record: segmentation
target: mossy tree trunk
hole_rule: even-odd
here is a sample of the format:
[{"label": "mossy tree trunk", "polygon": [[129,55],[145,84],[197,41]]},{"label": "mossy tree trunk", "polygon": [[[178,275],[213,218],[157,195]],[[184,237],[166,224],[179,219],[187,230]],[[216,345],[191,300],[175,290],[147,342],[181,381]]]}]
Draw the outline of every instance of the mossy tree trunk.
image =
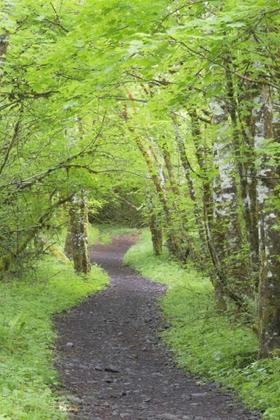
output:
[{"label": "mossy tree trunk", "polygon": [[220,258],[219,253],[216,248],[216,242],[213,230],[214,198],[212,181],[213,175],[209,173],[209,167],[211,167],[213,158],[210,154],[208,145],[206,145],[202,135],[199,119],[196,111],[190,112],[192,137],[195,147],[196,156],[199,167],[202,186],[203,221],[205,230],[207,245],[213,267],[213,272],[211,279],[214,289],[215,301],[216,307],[218,311],[225,311],[227,307],[228,294],[226,290],[226,278]]},{"label": "mossy tree trunk", "polygon": [[151,237],[153,245],[153,250],[155,255],[160,255],[162,254],[163,242],[163,230],[161,225],[157,217],[153,214],[152,213],[149,219],[149,226],[151,234]]},{"label": "mossy tree trunk", "polygon": [[[145,130],[144,138],[135,127],[131,116],[129,114],[126,106],[121,115],[127,124],[128,130],[133,134],[138,148],[141,153],[146,164],[150,178],[153,182],[157,198],[162,210],[162,215],[160,223],[164,230],[167,238],[167,246],[171,254],[176,258],[185,262],[186,255],[193,249],[191,239],[183,226],[181,217],[177,204],[179,189],[173,173],[173,168],[171,159],[167,145],[164,136],[162,142],[155,143],[152,136]],[[128,94],[131,101],[135,101],[133,93],[128,89]],[[159,232],[153,231],[157,236]]]},{"label": "mossy tree trunk", "polygon": [[266,152],[267,142],[273,140],[273,105],[272,90],[268,83],[259,83],[252,86],[253,96],[253,102],[254,106],[252,110],[250,129],[254,140],[254,144],[257,156],[256,163],[257,187],[257,207],[258,211],[259,251],[260,266],[259,283],[259,333],[260,357],[268,357],[272,351],[280,351],[280,262],[279,258],[280,252],[280,236],[279,232],[280,218],[279,206],[277,206],[277,202],[279,190],[279,180],[277,176],[277,167],[272,165],[271,158]]},{"label": "mossy tree trunk", "polygon": [[182,206],[184,199],[178,183],[178,178],[175,174],[175,170],[172,159],[171,146],[170,142],[167,142],[164,135],[160,146],[165,165],[167,169],[167,177],[166,175],[169,201],[171,202],[171,210],[173,215],[173,219],[174,231],[178,239],[179,247],[175,251],[175,256],[184,263],[186,263],[189,256],[196,260],[199,258],[195,258],[195,252],[193,247],[192,242],[187,231],[188,216],[189,216],[187,211],[182,211]]},{"label": "mossy tree trunk", "polygon": [[147,206],[148,214],[148,223],[151,235],[152,242],[153,246],[153,250],[154,254],[158,256],[162,254],[163,246],[163,230],[161,218],[159,216],[155,211],[155,208],[149,188],[147,188],[146,193]]},{"label": "mossy tree trunk", "polygon": [[186,235],[182,236],[182,231],[179,232],[176,228],[176,221],[177,223],[176,211],[174,215],[174,209],[177,207],[172,195],[168,194],[165,183],[165,178],[163,166],[159,161],[155,150],[151,144],[147,144],[134,127],[130,126],[129,131],[134,134],[136,142],[140,152],[141,152],[148,169],[149,175],[153,182],[157,196],[157,198],[161,206],[163,215],[163,221],[162,226],[164,226],[166,234],[168,238],[168,248],[172,255],[179,259],[183,259],[185,255],[185,248],[191,249],[191,244],[187,242]]},{"label": "mossy tree trunk", "polygon": [[181,162],[188,188],[188,195],[192,202],[193,206],[193,211],[195,219],[196,225],[198,228],[199,233],[200,245],[203,254],[202,263],[205,267],[205,263],[208,259],[207,256],[206,241],[206,237],[204,227],[202,221],[203,217],[202,216],[201,211],[198,205],[197,196],[193,180],[191,176],[192,170],[187,154],[185,144],[180,133],[179,126],[177,122],[175,114],[172,117],[173,126],[175,134],[175,139],[176,141]]},{"label": "mossy tree trunk", "polygon": [[87,196],[84,190],[75,195],[69,205],[69,224],[68,233],[66,238],[64,251],[68,258],[73,260],[75,271],[79,274],[85,274],[89,273],[91,268],[88,249],[88,219]]},{"label": "mossy tree trunk", "polygon": [[227,109],[231,120],[233,153],[234,153],[236,165],[236,173],[238,177],[238,184],[240,191],[240,197],[242,204],[242,212],[246,238],[248,249],[248,254],[250,277],[247,283],[252,293],[256,293],[258,289],[259,271],[259,247],[258,226],[256,188],[256,179],[255,156],[254,141],[249,129],[251,122],[251,114],[252,110],[251,105],[252,101],[251,94],[251,87],[249,82],[243,80],[234,85],[232,58],[229,51],[224,62],[226,81],[226,95]]},{"label": "mossy tree trunk", "polygon": [[245,299],[251,292],[248,286],[249,271],[248,270],[248,256],[246,255],[239,214],[239,204],[234,156],[232,148],[232,132],[229,125],[227,113],[225,107],[217,103],[212,103],[213,116],[212,121],[217,127],[217,132],[215,141],[213,145],[213,161],[214,167],[217,173],[213,180],[213,209],[212,236],[217,255],[220,262],[223,273],[223,286],[226,298],[234,302],[239,309],[245,309]]}]

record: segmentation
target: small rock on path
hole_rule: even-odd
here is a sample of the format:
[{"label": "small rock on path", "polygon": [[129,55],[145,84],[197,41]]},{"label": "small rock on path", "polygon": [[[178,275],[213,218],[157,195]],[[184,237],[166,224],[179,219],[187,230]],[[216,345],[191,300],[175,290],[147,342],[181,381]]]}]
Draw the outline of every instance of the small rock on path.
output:
[{"label": "small rock on path", "polygon": [[69,418],[79,420],[209,420],[256,420],[261,418],[258,413],[247,410],[235,401],[233,397],[218,390],[216,384],[208,383],[204,385],[191,375],[174,366],[170,352],[160,339],[158,330],[163,326],[157,301],[164,292],[166,287],[143,278],[122,263],[123,255],[132,244],[136,242],[136,238],[130,235],[125,235],[114,239],[111,244],[94,246],[91,250],[91,260],[101,265],[111,276],[111,285],[105,290],[87,299],[83,304],[57,319],[56,326],[59,336],[57,343],[58,360],[56,366],[61,376],[70,407]]}]

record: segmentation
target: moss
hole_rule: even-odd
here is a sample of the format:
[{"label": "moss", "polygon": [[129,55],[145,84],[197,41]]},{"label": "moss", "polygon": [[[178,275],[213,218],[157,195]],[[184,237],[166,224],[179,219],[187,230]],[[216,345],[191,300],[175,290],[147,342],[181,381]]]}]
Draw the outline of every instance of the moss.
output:
[{"label": "moss", "polygon": [[56,258],[60,261],[63,262],[68,262],[70,261],[68,257],[56,246],[53,244],[52,244],[48,246],[48,251]]}]

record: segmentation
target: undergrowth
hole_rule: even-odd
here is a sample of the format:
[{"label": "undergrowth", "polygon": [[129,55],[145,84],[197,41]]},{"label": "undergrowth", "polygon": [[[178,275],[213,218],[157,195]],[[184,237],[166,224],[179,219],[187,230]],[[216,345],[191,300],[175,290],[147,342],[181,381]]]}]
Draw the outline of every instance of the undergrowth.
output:
[{"label": "undergrowth", "polygon": [[21,281],[14,279],[0,283],[0,302],[1,306],[0,321],[0,420],[55,420],[67,418],[67,406],[56,393],[59,383],[58,376],[53,367],[55,333],[53,329],[53,315],[66,310],[81,302],[83,298],[104,288],[108,281],[106,274],[97,266],[93,266],[90,274],[86,277],[75,275],[71,263],[62,263],[50,256],[46,256],[38,265],[36,269],[21,276]]},{"label": "undergrowth", "polygon": [[264,411],[263,420],[280,420],[280,358],[257,360],[258,342],[252,331],[234,320],[231,313],[226,316],[218,315],[214,309],[213,289],[209,280],[190,268],[183,269],[176,263],[169,259],[167,253],[159,258],[153,255],[149,232],[144,232],[141,240],[129,250],[125,257],[125,262],[150,279],[168,285],[168,291],[166,295],[161,301],[161,306],[170,327],[162,332],[162,336],[165,341],[173,350],[178,365],[203,378],[221,382],[225,386],[233,387],[240,395],[245,403],[252,408]]}]

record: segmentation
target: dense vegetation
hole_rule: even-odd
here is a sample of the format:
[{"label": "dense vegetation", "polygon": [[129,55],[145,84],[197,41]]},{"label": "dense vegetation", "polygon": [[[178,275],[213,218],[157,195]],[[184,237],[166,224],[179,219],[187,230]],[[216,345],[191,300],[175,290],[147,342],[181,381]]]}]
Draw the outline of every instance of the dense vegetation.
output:
[{"label": "dense vegetation", "polygon": [[184,266],[205,272],[211,280],[216,313],[232,317],[254,333],[258,341],[257,358],[278,358],[280,346],[280,335],[279,132],[279,0],[154,1],[134,0],[128,2],[93,0],[16,1],[0,0],[0,246],[0,274],[3,282],[19,274],[48,251],[56,255],[55,236],[67,225],[68,233],[60,259],[73,261],[74,272],[87,275],[91,269],[88,254],[88,220],[123,222],[128,225],[150,226],[154,253],[161,256],[165,244],[173,258]]}]

